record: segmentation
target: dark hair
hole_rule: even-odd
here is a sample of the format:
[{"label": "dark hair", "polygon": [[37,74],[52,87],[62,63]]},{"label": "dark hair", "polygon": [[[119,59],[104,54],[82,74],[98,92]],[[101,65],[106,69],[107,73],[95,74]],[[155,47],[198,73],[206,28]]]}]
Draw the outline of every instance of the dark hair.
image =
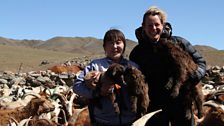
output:
[{"label": "dark hair", "polygon": [[106,42],[115,41],[120,40],[124,42],[124,48],[123,53],[125,51],[126,45],[126,40],[124,35],[120,30],[116,29],[111,29],[107,31],[104,36],[103,43],[103,48],[105,46]]}]

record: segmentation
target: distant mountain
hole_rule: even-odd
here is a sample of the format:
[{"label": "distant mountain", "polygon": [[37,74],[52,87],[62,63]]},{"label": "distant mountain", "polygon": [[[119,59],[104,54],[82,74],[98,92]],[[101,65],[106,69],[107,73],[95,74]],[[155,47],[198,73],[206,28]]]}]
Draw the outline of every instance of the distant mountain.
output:
[{"label": "distant mountain", "polygon": [[197,50],[202,52],[205,51],[205,52],[212,51],[219,51],[217,49],[209,46],[199,45],[194,45],[195,48],[197,48]]},{"label": "distant mountain", "polygon": [[208,46],[200,45],[196,45],[194,46],[205,59],[207,63],[207,65],[211,65],[213,66],[215,65],[224,66],[224,50],[218,50],[215,48]]},{"label": "distant mountain", "polygon": [[[74,53],[78,53],[81,55],[99,55],[103,53],[104,53],[102,45],[103,45],[103,43],[102,39],[98,39],[91,37],[83,37],[85,38],[79,37],[55,37],[45,41],[39,40],[20,40],[8,39],[1,37],[0,38],[0,43],[1,45],[20,46],[28,47],[32,48],[50,50],[54,51],[67,52]],[[133,41],[129,40],[127,40],[127,48],[126,50],[128,55],[131,50],[137,43]]]},{"label": "distant mountain", "polygon": [[[102,39],[99,39],[91,37],[55,37],[45,41],[41,40],[21,40],[9,39],[1,37],[0,38],[0,45],[15,46],[19,48],[19,46],[34,49],[38,49],[51,51],[60,52],[72,53],[77,55],[81,57],[81,56],[92,55],[104,55],[102,44],[103,43]],[[224,51],[222,50],[218,50],[210,46],[198,45],[193,46],[199,51],[206,60],[208,65],[219,65],[224,66]],[[127,40],[126,56],[127,55],[128,55],[133,48],[137,45],[137,42],[131,40]]]}]

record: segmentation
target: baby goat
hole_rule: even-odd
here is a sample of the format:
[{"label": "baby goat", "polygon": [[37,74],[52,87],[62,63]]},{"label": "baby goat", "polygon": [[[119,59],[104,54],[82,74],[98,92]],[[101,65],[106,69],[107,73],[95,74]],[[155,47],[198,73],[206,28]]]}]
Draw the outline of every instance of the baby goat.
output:
[{"label": "baby goat", "polygon": [[[99,81],[97,82],[95,90],[103,91],[100,89],[106,89],[107,92],[109,88],[112,91],[106,96],[109,98],[113,105],[115,112],[119,114],[120,112],[119,106],[120,104],[124,105],[120,95],[120,88],[127,88],[127,90],[131,100],[131,109],[132,111],[137,113],[137,117],[140,117],[146,113],[149,104],[148,89],[148,85],[145,81],[144,75],[136,68],[130,65],[126,66],[128,67],[126,68],[122,65],[116,63],[112,63],[114,64],[111,64],[107,70],[108,71],[102,72],[100,74]],[[93,73],[92,74],[91,72],[86,75],[85,80],[86,81],[88,81],[91,77]],[[99,99],[95,98],[97,99],[94,100],[95,102],[99,108],[103,107],[102,105],[98,104],[97,104]],[[123,107],[127,108],[127,105]],[[119,97],[120,99],[117,98]]]},{"label": "baby goat", "polygon": [[108,96],[108,97],[111,101],[113,104],[113,106],[115,110],[115,112],[119,114],[120,112],[119,106],[119,102],[122,102],[122,100],[118,98],[120,94],[120,89],[122,85],[124,82],[123,80],[124,66],[121,65],[116,63],[113,63],[105,72],[101,73],[100,80],[99,78],[100,88],[103,89],[110,89],[111,91],[109,95]]},{"label": "baby goat", "polygon": [[126,69],[124,73],[124,80],[127,85],[128,89],[128,94],[130,95],[131,99],[131,109],[133,112],[137,112],[137,119],[147,113],[147,109],[149,105],[150,100],[148,94],[148,85],[145,81],[145,78],[143,74],[136,68],[130,65],[126,68]]},{"label": "baby goat", "polygon": [[[111,82],[111,84],[120,85],[122,88],[122,84],[126,85],[128,93],[130,97],[131,101],[131,109],[132,111],[137,113],[137,117],[140,117],[144,115],[147,111],[147,110],[149,103],[148,89],[148,85],[145,81],[144,75],[136,68],[130,65],[127,66],[127,68],[119,64],[115,63],[114,62],[102,76],[101,79],[102,86],[104,86],[104,84],[108,84],[108,82]],[[111,100],[114,105],[115,111],[119,113],[119,107],[116,98],[119,93],[119,92],[115,85],[114,90],[114,94],[113,92],[110,96],[109,94]],[[124,101],[121,98],[120,102]],[[110,81],[107,80],[112,80]]]},{"label": "baby goat", "polygon": [[190,76],[194,75],[196,70],[197,70],[198,66],[193,60],[191,56],[185,51],[180,47],[179,43],[176,43],[171,40],[167,39],[160,39],[158,47],[156,51],[159,55],[167,59],[168,61],[170,66],[166,66],[170,68],[170,72],[172,72],[172,76],[170,78],[170,82],[167,83],[166,87],[167,89],[171,89],[171,97],[175,98],[177,96],[181,98],[184,102],[183,104],[185,108],[185,116],[188,120],[189,119],[191,118],[191,114],[192,102],[194,101],[198,110],[198,113],[199,119],[202,115],[202,111],[203,97],[202,90],[200,84],[193,83],[190,79]]}]

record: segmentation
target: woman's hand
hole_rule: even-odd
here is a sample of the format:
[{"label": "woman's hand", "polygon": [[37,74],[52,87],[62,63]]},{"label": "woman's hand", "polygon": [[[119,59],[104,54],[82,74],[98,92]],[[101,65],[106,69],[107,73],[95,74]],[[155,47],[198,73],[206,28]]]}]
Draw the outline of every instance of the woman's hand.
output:
[{"label": "woman's hand", "polygon": [[88,88],[95,90],[97,86],[99,79],[100,76],[100,72],[96,71],[90,71],[92,72],[88,72],[84,78],[85,84]]}]

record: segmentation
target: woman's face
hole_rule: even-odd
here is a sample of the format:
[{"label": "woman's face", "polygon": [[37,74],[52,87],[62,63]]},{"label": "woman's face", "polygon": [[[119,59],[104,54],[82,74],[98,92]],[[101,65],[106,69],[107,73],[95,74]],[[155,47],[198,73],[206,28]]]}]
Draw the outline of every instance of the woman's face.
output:
[{"label": "woman's face", "polygon": [[158,15],[149,15],[149,16],[145,18],[145,23],[143,24],[143,28],[145,32],[145,33],[148,37],[150,39],[155,42],[156,40],[157,42],[160,38],[161,33],[162,35],[163,28],[163,24],[162,24],[160,19]]},{"label": "woman's face", "polygon": [[109,41],[105,42],[105,44],[104,48],[106,56],[111,59],[115,62],[119,62],[123,54],[124,48],[124,42],[122,40],[118,40],[116,41]]}]

